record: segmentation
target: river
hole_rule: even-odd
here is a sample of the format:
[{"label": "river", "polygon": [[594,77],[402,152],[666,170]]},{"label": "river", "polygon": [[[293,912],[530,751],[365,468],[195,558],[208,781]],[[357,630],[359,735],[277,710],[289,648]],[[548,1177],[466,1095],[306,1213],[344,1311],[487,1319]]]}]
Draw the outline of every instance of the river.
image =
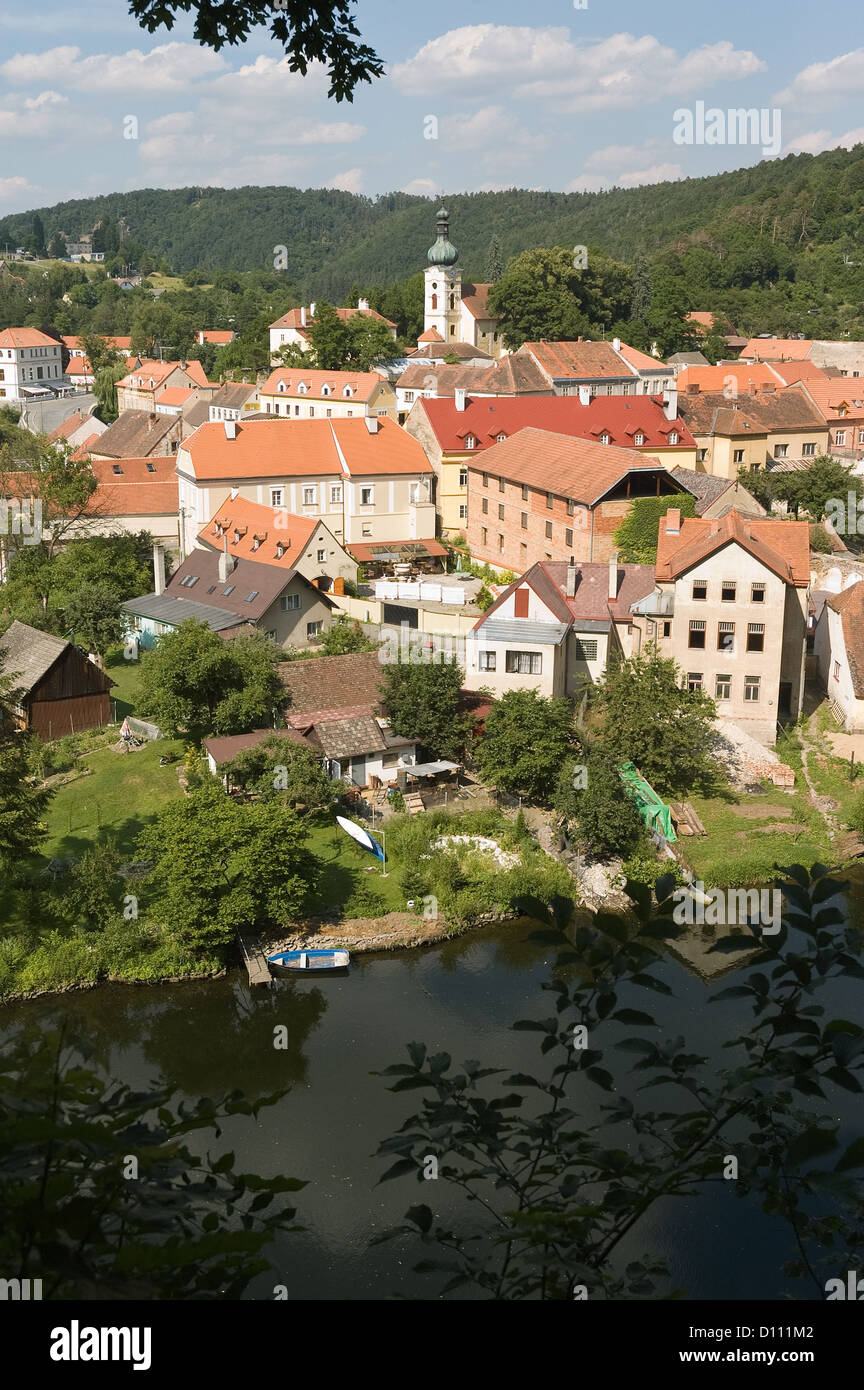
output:
[{"label": "river", "polygon": [[[373,1156],[378,1142],[395,1131],[417,1103],[417,1092],[394,1096],[372,1071],[405,1060],[404,1043],[416,1039],[461,1061],[470,1057],[511,1069],[545,1072],[535,1034],[510,1030],[514,1019],[548,1015],[550,998],[539,989],[549,973],[550,949],[531,941],[532,923],[521,921],[488,927],[435,946],[408,952],[356,957],[348,976],[278,982],[272,990],[249,991],[243,971],[209,982],[145,988],[114,986],[16,1005],[0,1013],[0,1036],[12,1027],[36,1036],[65,1017],[89,1037],[99,1069],[139,1089],[161,1076],[191,1098],[239,1089],[251,1097],[290,1085],[286,1097],[254,1119],[237,1115],[225,1122],[223,1141],[202,1140],[202,1147],[234,1149],[238,1169],[300,1177],[310,1184],[295,1197],[304,1234],[284,1236],[270,1248],[275,1273],[258,1279],[246,1297],[272,1299],[274,1284],[284,1284],[293,1300],[434,1297],[438,1283],[411,1271],[423,1253],[417,1244],[369,1246],[370,1238],[401,1219],[409,1205],[427,1201],[440,1217],[459,1217],[442,1183],[403,1179],[374,1186],[388,1164]],[[682,1286],[689,1298],[772,1299],[786,1292],[797,1298],[816,1297],[813,1286],[787,1281],[780,1266],[794,1254],[791,1231],[721,1183],[706,1196],[667,1202],[653,1211],[623,1254],[629,1260],[646,1251],[669,1262],[672,1286]],[[706,1006],[709,985],[669,954],[657,972],[674,991],[674,1000],[630,986],[620,1002],[654,1013],[665,1033],[684,1034],[689,1048],[728,1062],[717,1042],[750,1017],[739,999]],[[862,985],[842,980],[824,992],[823,1001],[835,1014],[861,1018]],[[846,1143],[861,1131],[861,1105],[853,1095],[831,1090],[829,1112],[842,1118]],[[587,1083],[582,1097],[589,1118],[610,1098]],[[624,1081],[629,1055],[608,1049],[603,1064]],[[273,1048],[273,1029],[278,1023],[288,1026],[288,1050]]]}]

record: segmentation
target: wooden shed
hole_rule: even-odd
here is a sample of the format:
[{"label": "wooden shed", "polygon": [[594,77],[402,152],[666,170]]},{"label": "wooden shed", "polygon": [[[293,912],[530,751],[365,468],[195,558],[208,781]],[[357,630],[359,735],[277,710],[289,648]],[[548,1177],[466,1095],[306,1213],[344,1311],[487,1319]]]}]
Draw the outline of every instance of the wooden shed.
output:
[{"label": "wooden shed", "polygon": [[108,724],[111,716],[109,692],[114,683],[82,650],[66,640],[46,633],[16,620],[0,638],[0,671],[12,679],[15,703],[14,710],[19,727],[32,731],[45,741]]}]

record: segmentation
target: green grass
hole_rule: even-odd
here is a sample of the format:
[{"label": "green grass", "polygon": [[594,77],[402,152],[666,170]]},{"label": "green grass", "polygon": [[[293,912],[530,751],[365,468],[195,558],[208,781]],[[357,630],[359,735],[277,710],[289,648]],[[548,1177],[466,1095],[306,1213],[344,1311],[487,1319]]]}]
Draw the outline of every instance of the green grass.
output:
[{"label": "green grass", "polygon": [[123,655],[123,647],[116,647],[107,653],[105,661],[105,672],[115,684],[110,693],[112,704],[112,715],[116,714],[117,722],[130,715],[139,715],[136,705],[139,698],[140,662],[127,660]]},{"label": "green grass", "polygon": [[177,776],[177,763],[160,768],[159,757],[171,751],[182,756],[182,744],[158,739],[126,754],[106,748],[84,758],[80,765],[91,769],[91,774],[60,787],[52,801],[46,820],[48,834],[42,846],[44,859],[76,857],[109,830],[120,854],[131,854],[138,836],[164,806],[182,795]]},{"label": "green grass", "polygon": [[[793,793],[769,785],[761,796],[729,791],[725,796],[701,797],[693,794],[690,799],[707,832],[707,836],[681,839],[680,850],[698,878],[708,885],[717,887],[757,885],[774,877],[774,866],[798,862],[808,866],[814,862],[830,859],[831,849],[824,820],[809,802],[806,785],[796,769],[796,786]],[[781,823],[806,827],[798,832],[777,831],[762,833],[760,827]],[[747,808],[751,813],[745,816],[735,813],[738,806]]]},{"label": "green grass", "polygon": [[[386,912],[405,911],[405,898],[400,885],[399,866],[395,860],[387,866],[387,877],[381,875],[381,862],[356,845],[337,825],[319,824],[311,829],[307,843],[307,848],[321,859],[323,867],[321,887],[317,895],[310,901],[309,910],[312,914],[319,914],[346,903],[353,892],[362,887],[374,887],[386,901]],[[382,842],[380,832],[376,827],[375,838]]]}]

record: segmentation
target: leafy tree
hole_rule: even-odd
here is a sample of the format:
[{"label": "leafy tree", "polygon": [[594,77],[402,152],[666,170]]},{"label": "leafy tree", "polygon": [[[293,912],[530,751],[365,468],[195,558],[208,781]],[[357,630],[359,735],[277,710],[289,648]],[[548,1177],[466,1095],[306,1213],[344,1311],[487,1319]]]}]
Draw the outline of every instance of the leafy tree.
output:
[{"label": "leafy tree", "polygon": [[62,886],[62,909],[75,925],[81,925],[91,930],[100,928],[118,913],[120,895],[117,874],[121,857],[110,845],[98,843],[88,847],[74,865]]},{"label": "leafy tree", "polygon": [[0,867],[6,875],[11,873],[21,859],[33,853],[45,833],[44,817],[52,796],[51,790],[40,787],[31,779],[27,740],[15,730],[14,713],[16,679],[21,674],[0,663]]},{"label": "leafy tree", "polygon": [[500,242],[497,235],[493,233],[488,246],[485,272],[486,282],[496,283],[504,273],[504,260]]},{"label": "leafy tree", "polygon": [[651,645],[645,651],[607,667],[605,678],[597,693],[604,718],[598,745],[607,758],[618,765],[631,760],[659,795],[684,794],[713,777],[713,766],[707,752],[716,705],[704,691],[691,691],[680,683],[680,674],[673,660],[661,656]]},{"label": "leafy tree", "polygon": [[318,886],[319,862],[305,847],[306,832],[300,819],[289,808],[270,800],[242,804],[229,797],[214,779],[179,802],[172,802],[160,812],[154,824],[142,833],[139,842],[140,854],[155,863],[147,881],[154,894],[152,913],[171,935],[189,949],[204,951],[226,946],[240,929],[253,930],[281,926],[300,911],[306,896]]},{"label": "leafy tree", "polygon": [[[50,442],[45,436],[18,429],[17,437],[0,445],[0,496],[19,499],[38,498],[41,504],[42,543],[49,555],[53,555],[70,534],[79,531],[98,514],[92,498],[98,484],[86,460],[74,461],[68,444]],[[26,536],[13,534],[0,540],[12,554],[19,549],[34,549]]]},{"label": "leafy tree", "polygon": [[[441,1275],[441,1297],[461,1289],[495,1301],[656,1298],[688,1294],[671,1286],[664,1260],[627,1254],[648,1222],[717,1188],[729,1152],[739,1156],[738,1180],[726,1185],[730,1200],[746,1198],[788,1225],[791,1257],[782,1271],[825,1297],[825,1275],[860,1267],[864,1143],[843,1134],[835,1111],[836,1087],[859,1094],[864,1063],[864,1028],[851,1019],[828,1017],[820,987],[842,975],[848,989],[861,982],[861,935],[834,904],[847,885],[829,879],[822,867],[785,869],[783,924],[775,936],[755,926],[719,940],[708,949],[742,963],[732,985],[713,986],[709,1004],[732,998],[745,1001],[753,1022],[715,1020],[728,1062],[719,1069],[681,1037],[663,1038],[653,1015],[630,1007],[635,988],[668,995],[672,988],[657,973],[664,947],[688,931],[675,920],[674,877],[657,879],[655,912],[648,889],[632,885],[633,911],[627,918],[602,913],[563,932],[573,910],[570,900],[526,902],[525,908],[548,925],[538,938],[558,951],[552,975],[544,986],[556,1004],[545,1016],[519,1019],[513,1028],[536,1033],[545,1065],[513,1075],[474,1060],[455,1066],[449,1054],[409,1043],[407,1061],[383,1069],[394,1093],[424,1092],[423,1102],[378,1149],[388,1166],[380,1181],[413,1177],[428,1192],[426,1157],[435,1153],[439,1182],[447,1191],[447,1222],[423,1202],[408,1209],[404,1222],[375,1240],[417,1240],[426,1259],[414,1268]],[[609,1146],[609,1125],[620,1125],[629,1142]],[[638,1058],[631,1075],[618,1059],[620,1051]],[[605,1097],[599,1122],[594,1092]]]},{"label": "leafy tree", "polygon": [[224,0],[206,4],[201,0],[130,0],[130,11],[150,34],[161,26],[173,29],[176,12],[195,11],[194,38],[199,43],[220,51],[225,44],[246,43],[253,29],[267,25],[273,38],[283,46],[292,71],[305,75],[310,62],[326,64],[330,80],[328,95],[338,101],[352,101],[355,88],[362,82],[369,82],[383,74],[384,65],[373,49],[358,40],[359,35],[348,0],[319,0],[313,9],[303,0],[283,0],[274,18],[272,5],[256,0],[244,0],[240,5]]},{"label": "leafy tree", "polygon": [[778,475],[777,494],[785,500],[796,516],[802,511],[817,521],[824,517],[832,500],[838,500],[848,511],[848,494],[853,493],[857,503],[864,494],[864,478],[855,472],[855,465],[851,462],[847,464],[828,455],[820,455],[807,468],[800,471]]},{"label": "leafy tree", "polygon": [[602,859],[612,856],[625,857],[635,850],[643,836],[643,826],[634,802],[626,792],[619,775],[617,766],[598,748],[590,747],[583,756],[584,760],[580,765],[570,760],[562,767],[554,798],[554,806],[574,829],[580,843],[588,853]]},{"label": "leafy tree", "polygon": [[44,257],[46,252],[45,241],[44,225],[42,220],[38,213],[33,213],[31,220],[31,233],[28,243],[28,249],[36,256],[40,258]]},{"label": "leafy tree", "polygon": [[377,650],[380,644],[367,637],[357,621],[352,622],[344,618],[338,620],[325,632],[319,649],[321,654],[330,656],[371,651]]},{"label": "leafy tree", "polygon": [[48,247],[48,255],[53,258],[58,259],[62,259],[66,257],[68,253],[68,248],[66,240],[62,233],[58,231],[54,235],[51,240]]},{"label": "leafy tree", "polygon": [[577,295],[578,272],[573,268],[573,254],[562,246],[553,249],[541,248],[523,252],[510,261],[504,273],[489,292],[490,311],[499,317],[499,330],[506,346],[511,350],[519,347],[525,342],[539,339],[572,340],[587,333],[590,325],[588,317]]},{"label": "leafy tree", "polygon": [[398,662],[383,666],[382,704],[396,735],[419,740],[422,757],[437,760],[461,761],[474,721],[462,713],[460,695],[463,677],[462,669],[454,659],[447,661],[442,656],[441,662],[419,663]]},{"label": "leafy tree", "polygon": [[311,748],[274,734],[272,738],[242,751],[222,769],[233,786],[240,787],[261,797],[279,801],[295,809],[301,805],[305,811],[316,812],[330,807],[343,788],[341,782],[330,779],[323,766],[320,754]]},{"label": "leafy tree", "polygon": [[[254,1117],[281,1098],[284,1092],[249,1101],[240,1092],[216,1100],[178,1101],[175,1088],[161,1083],[142,1094],[105,1077],[91,1064],[91,1044],[83,1037],[53,1030],[32,1042],[17,1036],[4,1042],[0,1067],[0,1266],[24,1279],[42,1279],[45,1299],[149,1299],[240,1298],[254,1278],[270,1267],[263,1250],[274,1237],[293,1230],[294,1209],[283,1204],[283,1197],[306,1185],[293,1178],[237,1172],[233,1154],[213,1156],[200,1141],[206,1135],[219,1138],[221,1122],[234,1114]],[[128,1180],[128,1155],[138,1160],[137,1180]]]},{"label": "leafy tree", "polygon": [[191,619],[157,640],[153,648],[142,655],[140,685],[142,707],[170,737],[184,733],[197,743],[208,734],[232,735],[271,724],[285,696],[275,668],[280,655],[273,643],[257,632],[227,641],[201,622]]},{"label": "leafy tree", "polygon": [[540,804],[550,804],[562,765],[574,747],[575,737],[572,708],[566,699],[546,699],[533,690],[518,690],[507,693],[494,705],[485,718],[483,738],[478,746],[477,759],[484,779],[497,788],[524,794]]},{"label": "leafy tree", "polygon": [[683,517],[695,517],[695,499],[691,494],[683,493],[676,496],[635,498],[630,510],[614,533],[615,544],[618,548],[620,561],[624,563],[655,563],[657,554],[659,524],[670,508],[677,508]]}]

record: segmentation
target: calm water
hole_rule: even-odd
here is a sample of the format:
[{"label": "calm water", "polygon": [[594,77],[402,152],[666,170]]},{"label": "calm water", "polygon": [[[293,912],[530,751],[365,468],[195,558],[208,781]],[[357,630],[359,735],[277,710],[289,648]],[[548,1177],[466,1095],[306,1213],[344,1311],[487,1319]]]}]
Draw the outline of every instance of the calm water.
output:
[{"label": "calm water", "polygon": [[[442,1184],[404,1179],[374,1187],[388,1164],[373,1157],[378,1141],[395,1131],[417,1103],[417,1092],[394,1096],[372,1071],[405,1059],[404,1043],[420,1039],[432,1050],[519,1070],[544,1072],[535,1035],[509,1029],[515,1018],[548,1016],[551,1000],[539,987],[549,976],[549,951],[528,939],[533,927],[525,922],[495,926],[424,951],[358,958],[347,978],[279,982],[273,990],[251,993],[239,971],[222,981],[142,989],[117,986],[14,1007],[0,1013],[0,1031],[15,1026],[37,1035],[66,1016],[93,1040],[100,1068],[139,1089],[160,1075],[192,1098],[240,1089],[252,1097],[290,1084],[290,1094],[257,1118],[235,1117],[224,1124],[224,1139],[201,1147],[234,1149],[238,1168],[305,1178],[310,1185],[297,1195],[298,1218],[309,1230],[270,1247],[276,1273],[258,1280],[247,1296],[270,1299],[275,1283],[286,1284],[291,1299],[352,1299],[434,1295],[438,1282],[413,1274],[412,1264],[424,1255],[415,1243],[369,1248],[369,1240],[420,1200],[431,1204],[439,1217],[460,1217]],[[810,1285],[788,1285],[779,1270],[793,1252],[790,1232],[720,1184],[708,1197],[667,1203],[648,1218],[624,1254],[627,1260],[646,1250],[669,1261],[673,1281],[692,1298],[766,1299],[787,1291],[800,1298],[814,1297]],[[674,1001],[635,987],[621,1001],[654,1014],[665,1033],[684,1034],[691,1049],[720,1058],[717,1041],[748,1016],[737,1000],[705,1007],[710,988],[670,955],[659,972],[676,993]],[[861,1017],[862,986],[843,982],[824,994],[824,1003],[840,1016]],[[831,1113],[842,1117],[848,1143],[862,1119],[854,1096],[832,1092]],[[586,1084],[583,1112],[593,1119],[608,1096]],[[603,1064],[625,1081],[629,1055],[608,1050]],[[272,1032],[276,1024],[288,1025],[289,1050],[275,1051]]]}]

